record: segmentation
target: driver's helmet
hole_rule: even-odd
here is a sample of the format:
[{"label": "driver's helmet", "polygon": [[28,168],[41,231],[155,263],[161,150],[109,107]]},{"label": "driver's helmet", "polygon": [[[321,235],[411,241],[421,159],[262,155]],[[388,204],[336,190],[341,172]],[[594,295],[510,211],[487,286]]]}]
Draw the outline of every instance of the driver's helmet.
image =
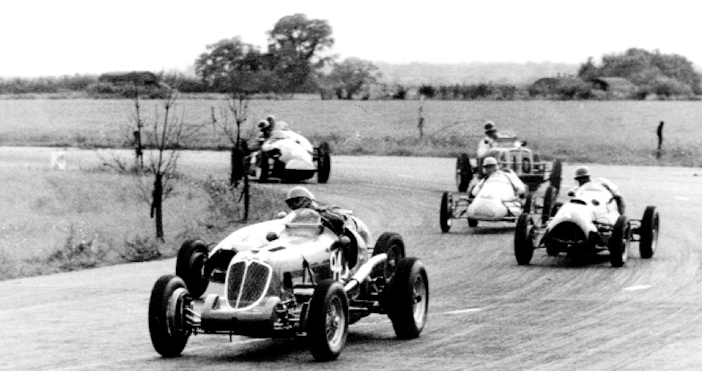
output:
[{"label": "driver's helmet", "polygon": [[487,121],[485,124],[484,129],[485,127],[485,133],[496,132],[496,130],[494,122],[491,121]]},{"label": "driver's helmet", "polygon": [[315,196],[306,188],[301,186],[297,186],[290,189],[287,194],[286,199],[286,203],[290,208],[294,210],[311,206],[313,201],[315,201]]},{"label": "driver's helmet", "polygon": [[483,167],[492,166],[497,166],[498,164],[497,160],[493,157],[491,156],[487,156],[483,161]]},{"label": "driver's helmet", "polygon": [[275,125],[275,117],[273,115],[269,115],[266,117],[266,121],[270,123],[271,125]]},{"label": "driver's helmet", "polygon": [[258,124],[259,129],[260,131],[264,131],[271,128],[272,125],[267,121],[265,120],[261,120]]},{"label": "driver's helmet", "polygon": [[576,169],[574,178],[577,179],[587,177],[591,176],[589,168],[586,166],[581,166]]}]

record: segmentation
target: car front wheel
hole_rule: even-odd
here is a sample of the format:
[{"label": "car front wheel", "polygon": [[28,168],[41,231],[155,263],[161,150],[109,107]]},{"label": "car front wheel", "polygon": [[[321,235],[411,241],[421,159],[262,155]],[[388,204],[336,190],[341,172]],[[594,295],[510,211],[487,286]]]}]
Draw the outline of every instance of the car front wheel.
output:
[{"label": "car front wheel", "polygon": [[158,353],[167,358],[179,356],[184,348],[191,333],[191,329],[186,317],[191,309],[191,303],[188,291],[182,279],[173,275],[166,275],[159,278],[152,289],[149,305],[149,330],[153,346]]},{"label": "car front wheel", "polygon": [[307,321],[307,341],[313,357],[318,361],[329,361],[338,358],[345,344],[347,336],[349,323],[349,310],[347,297],[341,284],[331,279],[326,279],[316,286],[310,303]]},{"label": "car front wheel", "polygon": [[628,258],[631,233],[628,219],[626,216],[620,215],[615,224],[608,244],[608,248],[610,253],[610,260],[612,267],[622,267],[626,262]]}]

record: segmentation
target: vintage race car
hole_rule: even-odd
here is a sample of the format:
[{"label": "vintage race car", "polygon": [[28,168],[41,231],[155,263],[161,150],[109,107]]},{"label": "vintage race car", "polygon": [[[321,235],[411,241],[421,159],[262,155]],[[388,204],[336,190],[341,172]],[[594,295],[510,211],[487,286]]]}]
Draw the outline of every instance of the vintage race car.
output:
[{"label": "vintage race car", "polygon": [[655,206],[647,206],[641,220],[632,219],[620,214],[611,192],[599,182],[590,182],[581,187],[569,201],[563,204],[556,203],[548,218],[525,213],[519,216],[514,239],[514,252],[518,264],[525,265],[530,263],[535,248],[545,248],[549,256],[557,256],[561,253],[566,253],[575,258],[608,250],[612,267],[621,267],[626,263],[629,253],[630,242],[638,241],[641,258],[648,259],[654,255],[657,245],[659,226],[659,215]]},{"label": "vintage race car", "polygon": [[[149,328],[154,349],[164,357],[179,356],[191,334],[243,335],[253,337],[305,337],[314,358],[321,361],[337,359],[345,344],[349,325],[372,313],[383,313],[389,316],[398,338],[417,338],[424,328],[428,310],[429,284],[426,271],[420,259],[405,257],[405,245],[400,235],[388,232],[381,235],[373,247],[369,245],[370,236],[358,233],[364,229],[360,221],[353,216],[341,236],[334,233],[316,210],[299,209],[282,218],[247,227],[233,233],[210,251],[202,240],[191,240],[183,244],[177,258],[175,275],[164,275],[154,284],[149,305]],[[222,293],[209,293],[203,302],[198,299],[212,282],[223,282]]]},{"label": "vintage race car", "polygon": [[245,160],[245,165],[248,169],[248,175],[252,178],[264,182],[274,178],[296,182],[310,179],[316,174],[319,183],[326,183],[329,179],[331,168],[330,147],[325,141],[315,148],[304,136],[291,130],[277,130],[272,133],[270,138],[262,143],[260,150],[252,152]]},{"label": "vintage race car", "polygon": [[[508,168],[515,172],[525,184],[530,192],[535,192],[541,184],[547,181],[556,189],[560,189],[562,174],[562,165],[560,160],[549,162],[542,162],[526,145],[526,141],[519,141],[514,133],[508,132],[501,132],[495,142],[495,147],[487,154],[497,160],[500,168]],[[481,168],[477,158],[471,158],[467,153],[463,153],[458,156],[456,166],[456,184],[459,192],[466,192],[471,184],[481,173]]]},{"label": "vintage race car", "polygon": [[558,193],[557,189],[549,185],[543,195],[528,192],[524,197],[518,197],[515,193],[512,185],[500,179],[489,178],[475,197],[471,193],[451,192],[444,192],[441,199],[440,216],[440,226],[443,233],[449,232],[454,219],[467,219],[469,227],[477,227],[480,221],[500,221],[515,222],[521,213],[530,212],[548,213]]}]

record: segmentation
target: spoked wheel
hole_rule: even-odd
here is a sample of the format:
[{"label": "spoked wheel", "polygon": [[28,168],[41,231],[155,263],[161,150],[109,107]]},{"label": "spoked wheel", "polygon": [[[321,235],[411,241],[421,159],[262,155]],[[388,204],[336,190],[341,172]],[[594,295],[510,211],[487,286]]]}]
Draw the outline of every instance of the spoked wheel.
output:
[{"label": "spoked wheel", "polygon": [[641,258],[648,259],[654,255],[657,245],[659,226],[659,215],[655,206],[648,206],[645,211],[642,220],[640,228],[640,243],[639,247]]},{"label": "spoked wheel", "polygon": [[330,148],[328,142],[324,142],[318,147],[317,174],[317,178],[319,183],[327,183],[330,175],[331,167]]},{"label": "spoked wheel", "polygon": [[516,259],[519,265],[528,265],[533,255],[534,248],[533,239],[533,234],[534,224],[533,220],[528,213],[522,213],[518,219],[515,232],[514,243],[514,251]]},{"label": "spoked wheel", "polygon": [[440,223],[441,231],[445,233],[449,232],[452,223],[453,215],[453,211],[452,198],[450,192],[444,192],[442,196],[440,214]]},{"label": "spoked wheel", "polygon": [[178,253],[176,264],[176,275],[183,279],[191,296],[198,299],[206,290],[210,279],[205,274],[205,266],[208,254],[208,246],[203,240],[187,240],[181,247]]},{"label": "spoked wheel", "polygon": [[179,356],[184,348],[191,333],[191,328],[186,317],[192,309],[190,297],[182,279],[173,275],[167,275],[159,278],[152,289],[149,305],[149,330],[153,346],[158,353],[167,358]]},{"label": "spoked wheel", "polygon": [[310,303],[307,324],[307,340],[311,353],[317,361],[329,361],[338,358],[345,344],[347,336],[349,323],[349,310],[347,297],[341,284],[331,279],[326,279],[316,286]]},{"label": "spoked wheel", "polygon": [[383,253],[387,253],[387,259],[385,263],[374,267],[371,275],[374,277],[380,276],[384,277],[385,282],[390,282],[396,271],[398,261],[405,257],[405,248],[403,240],[399,234],[391,232],[384,232],[377,240],[373,252],[373,256]]},{"label": "spoked wheel", "polygon": [[427,318],[429,297],[429,286],[427,273],[423,265],[419,259],[415,258],[404,258],[399,261],[398,268],[392,283],[391,283],[389,295],[391,304],[388,313],[397,337],[401,339],[410,339],[417,338],[423,330]]},{"label": "spoked wheel", "polygon": [[608,248],[610,253],[610,260],[612,267],[622,267],[626,262],[628,258],[631,233],[628,218],[625,216],[619,216],[615,224],[608,244]]},{"label": "spoked wheel", "polygon": [[463,153],[459,155],[457,160],[456,171],[456,181],[457,187],[459,192],[466,192],[473,177],[472,169],[468,155],[469,154]]}]

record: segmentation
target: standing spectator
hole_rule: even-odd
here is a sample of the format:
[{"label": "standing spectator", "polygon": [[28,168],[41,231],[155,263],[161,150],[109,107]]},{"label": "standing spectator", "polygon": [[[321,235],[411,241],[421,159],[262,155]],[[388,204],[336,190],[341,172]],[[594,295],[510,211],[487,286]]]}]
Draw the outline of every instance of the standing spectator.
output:
[{"label": "standing spectator", "polygon": [[661,154],[663,138],[663,131],[664,121],[661,121],[657,129],[658,142],[657,157],[658,158],[660,158]]}]

